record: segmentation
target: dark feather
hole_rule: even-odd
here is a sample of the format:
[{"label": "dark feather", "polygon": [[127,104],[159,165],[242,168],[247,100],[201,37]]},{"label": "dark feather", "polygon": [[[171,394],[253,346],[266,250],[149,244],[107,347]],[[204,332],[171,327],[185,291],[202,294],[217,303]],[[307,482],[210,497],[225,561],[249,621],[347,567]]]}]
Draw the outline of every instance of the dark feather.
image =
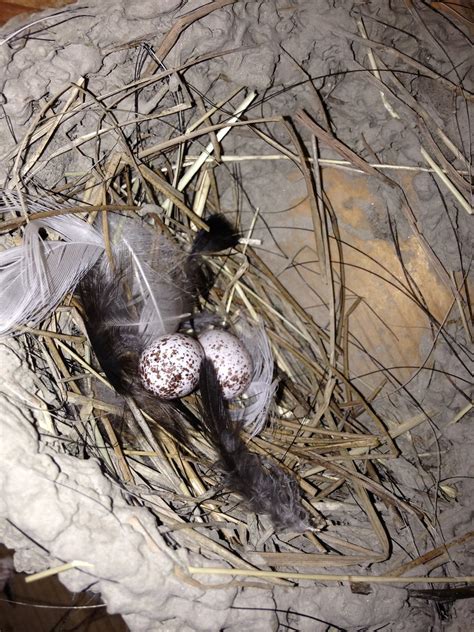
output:
[{"label": "dark feather", "polygon": [[[104,256],[81,281],[78,291],[83,306],[86,329],[99,364],[116,392],[123,397],[132,397],[136,404],[174,437],[185,443],[187,439],[186,424],[191,421],[185,409],[176,402],[163,401],[147,392],[142,385],[138,375],[139,359],[146,346],[151,343],[149,331],[145,332],[141,322],[145,308],[140,296],[133,293],[134,283],[132,269],[134,262],[129,250],[121,248],[119,240],[114,249],[115,271]],[[153,241],[147,228],[126,220],[121,229],[122,239],[140,255],[157,289],[164,293],[164,298],[158,295],[154,297],[164,315],[183,312],[185,307],[192,310],[201,288],[202,278],[209,282],[209,276],[203,272],[206,264],[200,254],[221,250],[237,244],[239,236],[224,216],[216,215],[208,219],[210,231],[198,231],[189,256],[178,252],[176,246],[169,240],[162,237],[156,237],[157,248],[153,248]],[[177,329],[179,323],[170,319],[171,330]],[[156,250],[158,257],[156,262],[152,261],[152,250]],[[112,225],[119,224],[112,219]]]},{"label": "dark feather", "polygon": [[[461,586],[463,587],[445,588],[436,589],[432,588],[428,589],[408,588],[407,590],[409,598],[418,598],[442,603],[445,602],[454,602],[460,599],[474,598],[474,586]],[[429,578],[426,582],[429,583]]]},{"label": "dark feather", "polygon": [[202,229],[198,231],[193,241],[192,254],[202,253],[219,252],[234,247],[238,244],[241,235],[230,223],[224,215],[220,214],[215,214],[207,218],[206,222],[209,228],[209,231]]},{"label": "dark feather", "polygon": [[308,514],[302,506],[299,488],[296,479],[271,460],[250,451],[240,434],[241,426],[239,422],[231,418],[214,366],[210,360],[206,359],[202,363],[200,377],[200,387],[202,402],[202,430],[219,455],[218,466],[224,473],[226,486],[241,496],[253,512],[260,514],[269,514],[276,529],[291,529],[297,531],[303,531],[309,527]]},{"label": "dark feather", "polygon": [[222,214],[211,215],[206,220],[210,231],[202,229],[198,231],[193,241],[192,249],[187,262],[187,275],[196,291],[196,299],[199,294],[207,299],[208,294],[215,282],[215,275],[204,259],[199,255],[211,253],[216,253],[234,247],[238,244],[241,235]]},{"label": "dark feather", "polygon": [[84,310],[83,316],[89,338],[100,366],[117,393],[122,396],[131,396],[137,405],[145,412],[160,426],[182,443],[186,443],[187,437],[183,412],[176,409],[172,403],[159,400],[144,389],[138,375],[138,367],[139,359],[145,345],[145,341],[137,325],[136,306],[126,299],[127,291],[127,274],[122,270],[114,273],[106,261],[102,261],[91,270],[80,283],[78,290]]},{"label": "dark feather", "polygon": [[118,271],[114,275],[107,261],[102,260],[81,280],[78,291],[84,311],[83,315],[88,335],[98,361],[111,384],[120,395],[127,395],[136,376],[139,357],[144,348],[139,331],[136,325],[136,315],[131,313],[130,302],[125,299],[125,291],[126,277],[124,271]]}]

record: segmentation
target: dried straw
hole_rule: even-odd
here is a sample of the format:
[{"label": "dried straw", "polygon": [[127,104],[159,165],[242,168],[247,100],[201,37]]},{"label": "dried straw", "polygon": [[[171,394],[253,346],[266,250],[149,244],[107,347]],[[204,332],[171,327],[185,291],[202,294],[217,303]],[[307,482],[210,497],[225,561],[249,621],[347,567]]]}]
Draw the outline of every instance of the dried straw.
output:
[{"label": "dried straw", "polygon": [[[81,79],[49,100],[34,117],[22,141],[10,156],[12,188],[40,180],[43,169],[65,154],[95,147],[101,166],[89,173],[71,174],[56,189],[64,199],[84,199],[84,203],[37,213],[38,218],[64,213],[78,213],[91,221],[99,213],[118,211],[143,216],[142,206],[159,203],[165,211],[162,217],[146,212],[146,220],[165,230],[186,247],[195,228],[207,226],[201,216],[205,206],[218,207],[219,166],[240,161],[292,160],[304,176],[313,222],[314,240],[326,289],[328,329],[315,322],[247,241],[233,256],[212,257],[210,263],[219,274],[206,308],[234,319],[241,313],[263,320],[273,346],[281,382],[277,409],[263,434],[247,441],[254,452],[270,456],[295,473],[300,483],[305,504],[321,529],[326,525],[317,510],[323,499],[335,499],[344,516],[356,502],[363,514],[364,537],[356,531],[339,535],[336,529],[285,538],[248,516],[237,497],[227,495],[211,466],[215,456],[199,435],[194,434],[191,452],[157,431],[139,410],[133,410],[137,426],[132,440],[109,420],[119,409],[106,401],[103,389],[111,388],[97,369],[78,311],[68,300],[41,328],[24,330],[41,366],[64,401],[75,407],[79,424],[54,419],[46,422],[49,434],[66,447],[68,441],[82,441],[124,489],[139,495],[143,504],[158,517],[176,545],[220,559],[232,568],[187,567],[181,573],[239,575],[274,580],[381,583],[474,582],[472,577],[409,577],[401,574],[419,564],[412,562],[384,575],[342,575],[301,573],[299,567],[331,568],[381,563],[389,558],[393,543],[386,516],[396,513],[404,524],[421,526],[427,535],[433,527],[424,509],[414,505],[380,480],[376,467],[385,460],[403,457],[394,441],[426,421],[426,415],[406,420],[393,429],[376,413],[371,402],[388,382],[397,382],[388,368],[379,388],[366,396],[351,374],[348,349],[355,343],[350,329],[351,317],[362,299],[348,305],[342,254],[335,260],[333,244],[341,246],[336,220],[326,203],[324,176],[318,169],[349,167],[389,186],[399,194],[407,221],[464,315],[467,303],[455,279],[447,275],[420,231],[407,198],[398,191],[399,184],[381,172],[424,168],[419,166],[370,164],[322,127],[307,113],[300,110],[290,123],[279,116],[249,118],[247,110],[256,97],[251,91],[242,98],[238,89],[215,105],[202,101],[185,78],[186,69],[229,51],[222,51],[158,73],[152,60],[144,76],[107,94],[92,94]],[[361,37],[353,39],[370,50],[368,76],[379,88],[387,108],[395,116],[401,100],[411,106],[423,124],[426,137],[446,145],[446,136],[374,53],[380,51],[414,65],[399,52],[368,40],[363,23],[359,23]],[[469,213],[464,192],[466,160],[455,147],[463,169],[456,169],[427,143],[434,158],[420,145],[420,152],[434,173]],[[225,135],[248,131],[276,150],[278,154],[226,155],[221,144]],[[231,4],[233,0],[218,0],[186,15],[173,27],[158,49],[157,57],[163,60],[186,27],[209,11]],[[177,131],[157,142],[131,147],[129,129],[141,125],[150,125],[159,120],[168,120]],[[101,115],[103,124],[72,142],[58,144],[63,124],[82,117],[89,109]],[[145,88],[156,97],[154,113],[137,113],[133,120],[120,120],[121,100]],[[5,217],[0,232],[16,233],[32,217]],[[405,281],[394,275],[391,283],[418,304],[417,292]],[[178,102],[165,81],[174,74],[182,87]],[[422,68],[450,91],[457,86],[432,71]],[[302,131],[312,137],[312,156],[298,138]],[[114,149],[104,155],[101,143],[108,138],[119,139]],[[290,136],[285,147],[271,134],[278,130]],[[341,156],[342,160],[320,156],[328,148]],[[149,491],[136,491],[138,476]],[[468,412],[468,406],[453,419],[453,424]],[[291,572],[273,571],[274,567],[297,569]],[[186,402],[193,409],[195,403],[191,395]],[[186,129],[179,127],[185,113]]]}]

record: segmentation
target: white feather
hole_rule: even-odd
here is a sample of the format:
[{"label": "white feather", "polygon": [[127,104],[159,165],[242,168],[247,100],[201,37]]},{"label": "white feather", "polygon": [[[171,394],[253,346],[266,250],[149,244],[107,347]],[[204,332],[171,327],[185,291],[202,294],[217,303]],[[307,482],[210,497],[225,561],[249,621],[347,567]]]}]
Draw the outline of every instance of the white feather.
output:
[{"label": "white feather", "polygon": [[[17,326],[29,323],[34,326],[55,309],[64,297],[95,264],[105,249],[102,233],[72,214],[38,219],[34,219],[35,214],[42,211],[64,208],[64,204],[52,197],[33,197],[25,194],[21,197],[14,191],[3,190],[0,194],[0,213],[20,213],[27,209],[31,221],[24,228],[23,245],[0,253],[0,335],[11,334]],[[192,299],[184,270],[186,254],[169,239],[146,224],[122,215],[109,213],[108,217],[113,254],[123,272],[133,279],[131,288],[132,299],[139,307],[138,328],[145,341],[150,342],[161,335],[175,331],[183,317],[188,316]],[[38,232],[42,227],[57,234],[62,240],[43,240]]]},{"label": "white feather", "polygon": [[159,336],[176,331],[179,324],[189,313],[192,299],[184,269],[186,254],[168,238],[147,225],[123,216],[111,217],[112,242],[120,258],[122,267],[131,268],[133,281],[132,291],[133,299],[139,306],[139,317],[137,325],[144,341],[147,345]]},{"label": "white feather", "polygon": [[243,423],[252,436],[259,434],[264,427],[277,386],[277,381],[273,379],[274,362],[269,340],[262,323],[251,326],[246,320],[242,319],[236,325],[237,334],[251,355],[253,363],[252,381],[240,400],[245,404],[242,408],[232,409],[231,415]]},{"label": "white feather", "polygon": [[[72,290],[80,279],[96,262],[104,250],[103,238],[95,229],[82,220],[72,215],[65,215],[35,220],[34,213],[29,216],[31,221],[25,226],[23,245],[8,249],[0,253],[0,336],[14,333],[17,326],[27,324],[36,325],[56,308],[66,294]],[[41,228],[57,233],[64,241],[47,239],[43,240],[39,233]],[[19,201],[12,192],[8,192],[9,210],[19,211],[20,207]],[[45,205],[35,202],[32,206],[37,210]],[[46,208],[54,208],[58,204],[51,202]]]},{"label": "white feather", "polygon": [[51,196],[45,196],[41,197],[23,193],[19,193],[15,190],[2,189],[0,192],[0,213],[24,213],[26,209],[30,214],[56,209],[64,208],[64,203]]}]

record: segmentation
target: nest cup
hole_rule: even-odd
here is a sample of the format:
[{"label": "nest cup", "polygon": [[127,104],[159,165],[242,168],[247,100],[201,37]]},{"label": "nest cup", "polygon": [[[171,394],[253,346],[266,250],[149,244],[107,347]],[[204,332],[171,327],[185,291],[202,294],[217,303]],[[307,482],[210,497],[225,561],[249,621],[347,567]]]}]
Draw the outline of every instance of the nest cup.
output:
[{"label": "nest cup", "polygon": [[[376,195],[390,195],[404,222],[413,210],[396,171],[377,169],[365,153],[349,147],[332,135],[315,110],[300,110],[288,119],[279,113],[289,105],[276,93],[273,100],[253,88],[229,88],[222,78],[203,95],[197,84],[202,63],[215,70],[214,62],[226,56],[221,50],[208,55],[209,61],[191,58],[176,66],[160,62],[174,47],[176,28],[163,37],[156,54],[144,47],[139,50],[144,63],[140,74],[101,94],[98,84],[80,79],[46,104],[9,156],[12,169],[3,197],[2,232],[12,244],[21,242],[25,226],[41,217],[76,216],[101,227],[106,251],[111,248],[110,214],[119,213],[168,237],[184,253],[191,252],[193,238],[211,214],[223,213],[243,236],[237,248],[205,255],[213,283],[199,300],[199,311],[237,334],[243,321],[248,332],[262,326],[270,342],[278,386],[259,430],[241,428],[249,449],[293,476],[312,526],[302,532],[277,531],[267,515],[256,516],[227,486],[216,464],[216,451],[195,427],[188,426],[189,441],[182,442],[129,402],[126,414],[100,369],[86,335],[78,296],[70,293],[39,324],[21,324],[15,332],[43,388],[49,392],[50,404],[36,423],[40,448],[82,464],[91,459],[100,466],[93,474],[104,488],[110,483],[126,507],[141,506],[130,523],[152,552],[161,547],[168,565],[165,574],[199,591],[223,575],[237,569],[245,581],[268,586],[308,580],[341,581],[340,569],[372,579],[360,571],[369,565],[388,582],[404,571],[386,563],[393,549],[397,515],[417,533],[427,534],[431,526],[421,499],[397,490],[399,468],[415,454],[408,434],[429,419],[407,384],[414,379],[418,388],[426,384],[424,367],[402,365],[405,341],[394,342],[386,324],[354,288],[361,281],[352,271],[361,266],[370,279],[379,277],[373,292],[385,293],[398,313],[410,305],[423,327],[440,325],[439,306],[433,302],[436,274],[445,279],[440,301],[453,300],[460,312],[460,331],[466,323],[466,294],[460,274],[446,275],[433,258],[433,248],[411,222],[421,260],[431,262],[435,271],[425,272],[426,302],[410,275],[393,223],[387,262],[362,254],[358,235],[348,248],[351,221],[337,205],[336,186],[380,187]],[[288,225],[278,225],[278,215],[251,202],[254,190],[265,189],[272,203],[281,197],[296,209],[279,208]],[[444,171],[436,163],[431,172],[450,181],[455,199],[465,213],[462,168]],[[191,392],[178,405],[196,416],[200,414],[198,394]],[[80,164],[62,177],[55,175],[61,159]],[[457,363],[464,350],[456,348],[445,363],[454,362],[454,374],[464,376]],[[74,142],[66,140],[74,120],[84,127]],[[85,170],[83,157],[98,156],[100,167]],[[298,194],[284,195],[285,184],[293,180]],[[373,77],[375,56],[368,56],[366,72]],[[78,569],[70,584],[82,587],[83,577]],[[26,181],[26,189],[20,196],[13,190]],[[423,346],[421,338],[411,337],[412,346]],[[180,25],[202,19],[191,14]],[[62,238],[50,230],[47,237],[54,241]],[[80,493],[92,496],[85,481]],[[287,256],[291,240],[298,242]],[[457,384],[466,389],[465,376]],[[422,113],[413,113],[418,124]],[[359,321],[357,310],[366,310]],[[255,185],[253,171],[261,178]]]}]

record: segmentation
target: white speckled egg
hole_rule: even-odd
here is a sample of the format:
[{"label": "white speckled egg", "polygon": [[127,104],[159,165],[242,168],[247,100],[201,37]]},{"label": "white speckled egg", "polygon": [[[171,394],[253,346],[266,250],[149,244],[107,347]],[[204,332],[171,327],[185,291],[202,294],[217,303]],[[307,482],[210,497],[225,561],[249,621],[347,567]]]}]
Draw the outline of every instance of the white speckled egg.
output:
[{"label": "white speckled egg", "polygon": [[199,336],[199,340],[204,350],[206,357],[210,359],[213,363],[217,373],[217,377],[222,387],[225,399],[231,399],[240,395],[246,390],[251,380],[253,367],[251,358],[247,350],[239,339],[229,332],[217,329],[211,329],[203,333]]},{"label": "white speckled egg", "polygon": [[148,347],[142,353],[139,363],[139,373],[143,386],[149,391],[163,399],[173,399],[185,396],[192,392],[198,385],[200,366],[204,356],[203,350],[198,340],[183,334],[176,333],[159,337]]}]

